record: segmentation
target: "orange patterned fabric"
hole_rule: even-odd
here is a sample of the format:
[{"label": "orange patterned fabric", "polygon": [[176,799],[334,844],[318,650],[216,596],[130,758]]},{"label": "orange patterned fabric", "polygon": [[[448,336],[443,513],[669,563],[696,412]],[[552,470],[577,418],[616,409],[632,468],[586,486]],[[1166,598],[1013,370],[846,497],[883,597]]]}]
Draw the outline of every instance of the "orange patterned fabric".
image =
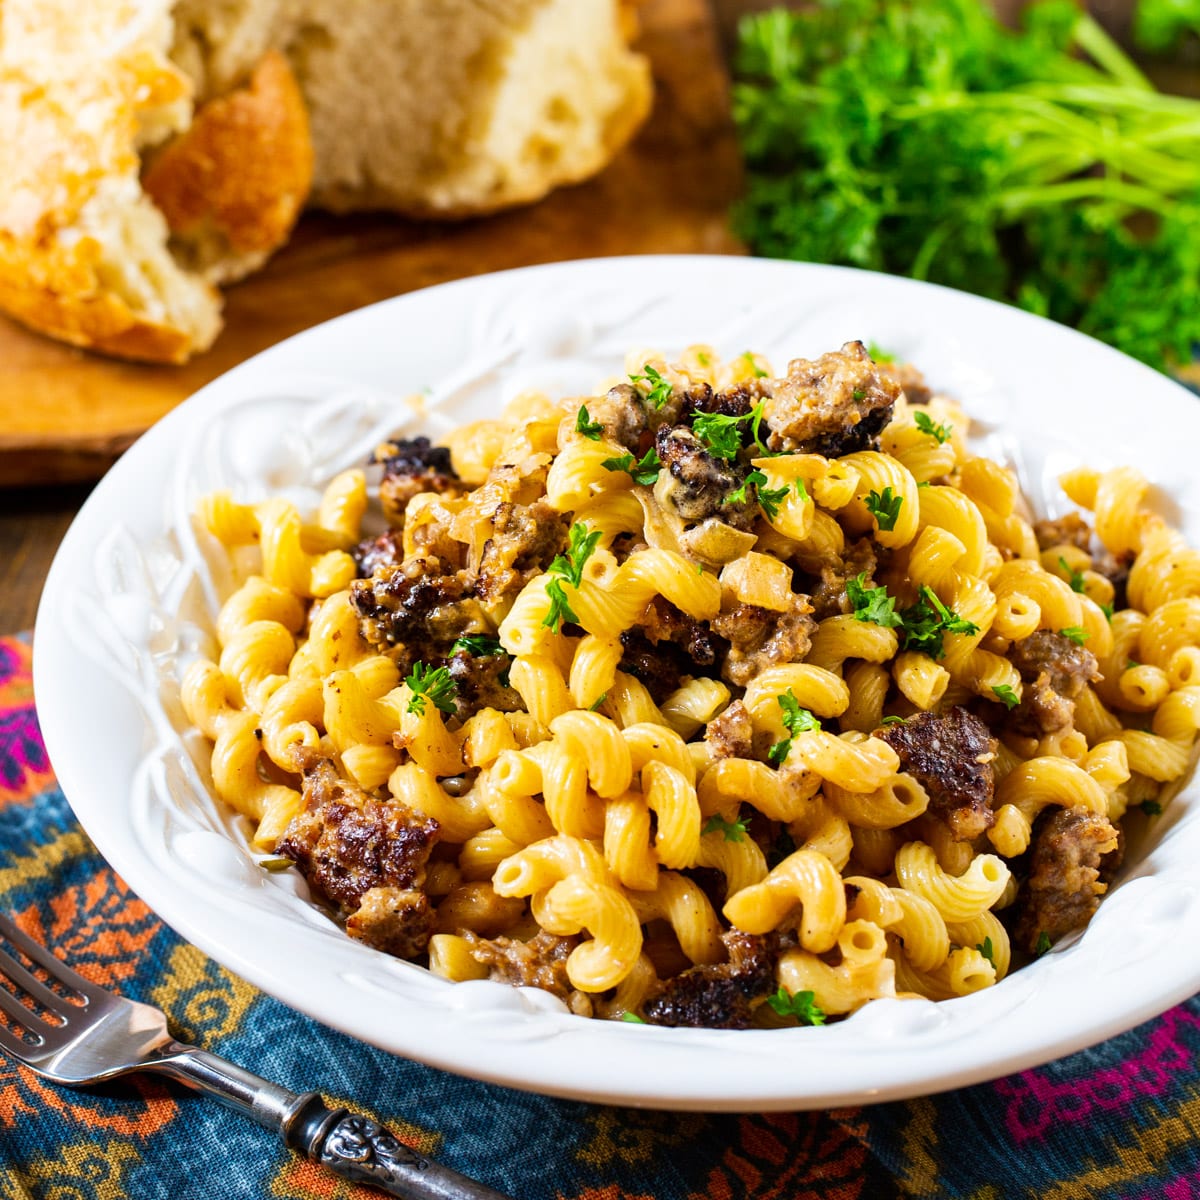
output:
[{"label": "orange patterned fabric", "polygon": [[[628,1110],[546,1099],[460,1078],[392,1057],[325,1028],[258,992],[175,936],[96,854],[56,789],[35,722],[27,641],[0,638],[0,906],[90,979],[164,1007],[180,1035],[299,1090],[315,1087],[389,1125],[407,1143],[522,1200],[983,1200],[1033,1199],[1200,1200],[1200,998],[1093,1050],[994,1083],[903,1103],[811,1113],[724,1116]],[[286,1151],[272,1135],[213,1103],[143,1077],[92,1091],[62,1091],[0,1057],[0,1196],[5,1200],[170,1200],[211,1195],[236,1200],[367,1200],[376,1193],[344,1183]]]}]

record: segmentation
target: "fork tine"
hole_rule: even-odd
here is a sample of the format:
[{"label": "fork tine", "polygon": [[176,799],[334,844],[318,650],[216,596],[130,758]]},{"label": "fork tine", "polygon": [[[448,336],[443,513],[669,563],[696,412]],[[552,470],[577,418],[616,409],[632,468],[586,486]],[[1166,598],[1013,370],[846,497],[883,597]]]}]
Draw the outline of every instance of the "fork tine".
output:
[{"label": "fork tine", "polygon": [[0,979],[7,977],[15,986],[18,991],[24,991],[46,1010],[67,1019],[69,1014],[62,1009],[81,1011],[81,1007],[72,1003],[46,986],[14,958],[0,948]]},{"label": "fork tine", "polygon": [[0,912],[0,936],[23,953],[29,959],[43,968],[50,976],[84,997],[94,1000],[105,993],[69,967],[49,950],[20,930],[12,920]]},{"label": "fork tine", "polygon": [[28,1031],[43,1037],[59,1028],[43,1020],[33,1011],[22,1004],[6,989],[0,987],[0,1010]]}]

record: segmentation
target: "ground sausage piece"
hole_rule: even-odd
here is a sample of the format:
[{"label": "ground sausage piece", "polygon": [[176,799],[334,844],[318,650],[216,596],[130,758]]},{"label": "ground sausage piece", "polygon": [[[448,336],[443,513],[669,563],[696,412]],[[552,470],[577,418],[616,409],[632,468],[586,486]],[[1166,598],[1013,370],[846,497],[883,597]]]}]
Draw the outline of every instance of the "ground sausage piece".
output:
[{"label": "ground sausage piece", "polygon": [[314,892],[334,904],[347,922],[347,932],[362,941],[406,958],[424,950],[433,920],[421,893],[428,857],[440,834],[437,821],[422,817],[396,801],[378,801],[349,780],[341,779],[331,761],[310,752],[302,762],[304,809],[291,821],[276,847],[277,853],[294,861]]},{"label": "ground sausage piece", "polygon": [[634,629],[621,633],[622,657],[619,665],[621,670],[637,679],[646,687],[656,704],[661,703],[670,694],[680,686],[681,679],[686,670],[684,654],[679,647],[669,642],[653,643],[638,630]]},{"label": "ground sausage piece", "polygon": [[722,668],[722,677],[739,687],[746,687],[755,676],[768,667],[800,661],[807,655],[816,623],[810,615],[811,607],[806,596],[794,594],[790,610],[782,613],[750,604],[740,604],[728,612],[720,614],[710,622],[712,630],[731,643]]},{"label": "ground sausage piece", "polygon": [[1102,877],[1117,868],[1121,847],[1117,831],[1107,819],[1081,806],[1071,809],[1053,809],[1040,819],[1034,833],[1029,875],[1018,896],[1019,913],[1014,939],[1028,952],[1036,952],[1043,935],[1052,942],[1067,933],[1086,925],[1096,910],[1107,886]]},{"label": "ground sausage piece", "polygon": [[745,1029],[750,1023],[752,999],[764,996],[773,990],[775,967],[779,952],[778,939],[760,937],[732,929],[721,936],[729,954],[728,963],[694,966],[667,980],[658,994],[645,1002],[643,1008],[646,1019],[655,1024],[679,1027]]},{"label": "ground sausage piece", "polygon": [[609,390],[605,396],[589,399],[586,404],[589,420],[602,424],[604,437],[619,443],[632,452],[636,451],[640,459],[643,436],[648,433],[649,425],[645,403],[636,388],[627,383],[618,385]]},{"label": "ground sausage piece", "polygon": [[426,436],[413,439],[399,439],[379,446],[372,457],[372,461],[383,464],[383,474],[379,487],[380,500],[385,514],[393,525],[402,525],[406,506],[413,497],[424,492],[446,493],[458,490],[460,480],[452,464],[450,450],[446,447],[434,446]]},{"label": "ground sausage piece", "polygon": [[641,632],[653,643],[671,642],[679,646],[686,655],[689,664],[697,668],[713,667],[728,647],[723,640],[712,633],[708,625],[689,616],[662,596],[653,598],[643,615],[640,626]]},{"label": "ground sausage piece", "polygon": [[1087,683],[1099,677],[1098,663],[1092,652],[1061,634],[1050,630],[1039,630],[1014,643],[1009,653],[1010,660],[1020,672],[1025,683],[1020,705],[1008,716],[1009,728],[1028,736],[1042,736],[1067,728],[1074,720],[1074,701]]},{"label": "ground sausage piece", "polygon": [[[717,414],[729,417],[738,418],[747,417],[766,393],[761,383],[756,381],[743,383],[715,392],[707,383],[696,387],[684,394],[680,418],[690,423],[697,413]],[[745,423],[749,434],[749,423]]]},{"label": "ground sausage piece", "polygon": [[753,756],[753,723],[749,712],[740,699],[732,702],[719,716],[708,722],[705,732],[705,739],[717,758],[737,757],[746,758]]},{"label": "ground sausage piece", "polygon": [[620,668],[643,683],[656,703],[660,703],[680,685],[683,676],[707,672],[716,666],[728,647],[726,642],[712,633],[706,624],[688,616],[662,597],[656,597],[649,605],[639,626],[621,634],[623,653]]},{"label": "ground sausage piece", "polygon": [[1092,530],[1077,512],[1070,512],[1059,518],[1038,520],[1033,526],[1039,549],[1044,550],[1063,545],[1072,545],[1087,552],[1091,542]]},{"label": "ground sausage piece", "polygon": [[822,567],[819,582],[810,597],[814,620],[821,621],[827,617],[849,613],[852,609],[847,595],[846,584],[848,580],[865,573],[865,586],[874,587],[873,576],[878,564],[877,549],[870,538],[861,538],[846,546],[842,559],[837,563]]},{"label": "ground sausage piece", "polygon": [[489,603],[519,589],[535,575],[545,570],[556,555],[566,548],[568,521],[541,499],[530,504],[502,502],[493,516],[493,534],[485,544],[480,560],[477,587],[478,594]]},{"label": "ground sausage piece", "polygon": [[369,580],[356,580],[351,586],[351,604],[360,617],[360,633],[369,644],[396,657],[403,670],[414,660],[443,656],[461,634],[486,632],[489,626],[465,572],[443,573],[441,560],[423,557],[401,565],[379,567]]},{"label": "ground sausage piece", "polygon": [[402,563],[404,555],[403,544],[403,533],[392,528],[376,538],[364,540],[354,547],[352,554],[356,564],[358,576],[362,578],[370,578],[380,566],[398,566]]},{"label": "ground sausage piece", "polygon": [[552,935],[543,930],[526,942],[502,936],[492,939],[486,939],[466,930],[460,935],[466,940],[472,959],[489,968],[489,978],[515,986],[537,987],[562,999],[574,1012],[591,1015],[591,1006],[585,995],[574,990],[568,979],[566,965],[568,957],[580,942],[579,936],[564,937]]},{"label": "ground sausage piece", "polygon": [[507,675],[512,663],[511,657],[502,652],[490,655],[477,655],[461,650],[446,659],[447,670],[455,684],[456,715],[464,721],[482,709],[491,708],[501,712],[525,711],[525,705],[519,693],[507,683]]},{"label": "ground sausage piece", "polygon": [[690,428],[682,426],[664,426],[657,432],[655,446],[666,473],[660,473],[656,494],[662,504],[669,505],[684,522],[697,524],[713,516],[735,528],[748,529],[754,522],[755,506],[747,499],[729,503],[729,496],[743,487],[746,473],[736,464],[711,455]]},{"label": "ground sausage piece", "polygon": [[930,796],[929,813],[947,825],[955,841],[972,840],[995,824],[991,806],[995,784],[992,762],[997,744],[984,724],[964,708],[954,705],[943,716],[923,711],[901,723],[888,725],[874,731],[874,736],[888,743],[898,754],[902,770],[915,777]]},{"label": "ground sausage piece", "polygon": [[772,395],[765,401],[764,416],[771,433],[767,444],[774,450],[818,454],[835,457],[869,448],[891,417],[894,405],[901,393],[900,384],[874,362],[860,341],[845,344],[840,351],[828,353],[813,361],[798,359],[789,364],[787,376],[772,382]]},{"label": "ground sausage piece", "polygon": [[908,402],[913,405],[927,405],[931,399],[934,392],[926,384],[922,372],[910,363],[890,362],[878,362],[881,375],[893,379],[901,388]]}]

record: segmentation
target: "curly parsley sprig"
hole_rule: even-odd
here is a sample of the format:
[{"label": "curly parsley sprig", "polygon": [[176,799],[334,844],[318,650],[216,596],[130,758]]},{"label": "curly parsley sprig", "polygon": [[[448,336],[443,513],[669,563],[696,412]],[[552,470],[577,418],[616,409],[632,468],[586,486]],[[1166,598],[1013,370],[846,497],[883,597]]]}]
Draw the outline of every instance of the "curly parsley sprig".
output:
[{"label": "curly parsley sprig", "polygon": [[978,626],[955,613],[944,605],[928,585],[922,585],[917,601],[901,613],[904,632],[903,648],[923,653],[936,660],[944,656],[944,635],[948,633],[970,635],[978,632]]},{"label": "curly parsley sprig", "polygon": [[630,382],[636,387],[643,383],[647,385],[646,390],[639,389],[646,400],[657,410],[662,409],[671,397],[673,388],[671,381],[664,376],[651,363],[644,363],[642,373],[629,374]]},{"label": "curly parsley sprig", "polygon": [[640,460],[635,460],[631,453],[603,460],[601,465],[608,471],[623,471],[629,474],[636,484],[647,486],[653,486],[663,465],[662,461],[655,448],[651,447]]},{"label": "curly parsley sprig", "polygon": [[575,432],[592,441],[599,441],[604,431],[604,424],[592,420],[585,404],[578,409],[575,426]]},{"label": "curly parsley sprig", "polygon": [[872,489],[864,501],[867,508],[875,518],[879,531],[890,532],[894,529],[903,504],[903,497],[895,494],[890,486],[885,486],[881,494]]},{"label": "curly parsley sprig", "polygon": [[547,570],[551,577],[544,586],[551,603],[542,624],[558,632],[563,622],[578,623],[578,618],[571,608],[563,583],[570,583],[576,590],[581,586],[584,567],[594,551],[602,535],[601,529],[588,532],[586,524],[576,523],[571,526],[568,533],[568,548],[565,554],[556,555]]},{"label": "curly parsley sprig", "polygon": [[786,760],[791,748],[792,740],[801,732],[821,730],[821,724],[811,711],[801,707],[792,689],[790,687],[785,693],[777,696],[777,701],[782,711],[782,722],[791,736],[771,746],[768,752],[768,760],[777,766]]},{"label": "curly parsley sprig", "polygon": [[789,993],[784,986],[780,985],[777,991],[767,998],[767,1003],[778,1015],[795,1017],[801,1025],[820,1026],[826,1024],[826,1013],[816,1002],[813,990],[804,990],[794,993]]},{"label": "curly parsley sprig", "polygon": [[456,686],[446,667],[431,668],[421,661],[417,661],[404,681],[412,693],[407,706],[407,713],[424,716],[426,699],[431,700],[437,709],[446,714],[453,713],[456,707]]}]

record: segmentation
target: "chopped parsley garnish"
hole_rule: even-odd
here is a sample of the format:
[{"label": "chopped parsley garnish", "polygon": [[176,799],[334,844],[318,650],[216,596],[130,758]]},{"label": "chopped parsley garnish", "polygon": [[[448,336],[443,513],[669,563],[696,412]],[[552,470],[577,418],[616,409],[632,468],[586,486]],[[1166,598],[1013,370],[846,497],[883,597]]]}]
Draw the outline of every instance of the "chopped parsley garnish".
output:
[{"label": "chopped parsley garnish", "polygon": [[896,715],[889,715],[882,718],[881,725],[905,724],[906,718]]},{"label": "chopped parsley garnish", "polygon": [[726,841],[737,842],[743,842],[747,831],[746,820],[738,819],[732,822],[725,821],[719,814],[715,814],[707,820],[702,828],[702,834],[706,834],[718,832],[723,833]]},{"label": "chopped parsley garnish", "polygon": [[643,1018],[632,1012],[626,1012],[621,1015],[620,1020],[627,1023],[648,1024]]},{"label": "chopped parsley garnish", "polygon": [[901,616],[895,612],[895,598],[889,596],[886,586],[866,587],[866,571],[846,581],[846,591],[856,619],[863,622],[870,622],[888,628],[900,627],[902,623]]},{"label": "chopped parsley garnish", "polygon": [[928,585],[922,585],[918,601],[901,613],[904,632],[904,648],[927,654],[931,658],[938,659],[944,656],[943,638],[946,633],[955,633],[969,635],[978,632],[978,626],[960,617],[944,605]]},{"label": "chopped parsley garnish", "polygon": [[1159,801],[1148,799],[1141,802],[1139,806],[1142,812],[1148,816],[1158,816],[1162,814],[1163,808]]},{"label": "chopped parsley garnish", "polygon": [[452,713],[455,709],[456,686],[446,667],[430,668],[418,660],[405,680],[412,694],[406,712],[420,716],[424,715],[426,697],[443,713]]},{"label": "chopped parsley garnish", "polygon": [[1080,571],[1072,568],[1068,563],[1064,556],[1058,556],[1058,564],[1067,575],[1067,581],[1072,591],[1081,594],[1085,592],[1085,583],[1083,573]]},{"label": "chopped parsley garnish", "polygon": [[651,447],[640,460],[635,460],[632,454],[628,452],[621,456],[603,460],[602,466],[609,471],[626,471],[638,485],[651,486],[657,481],[659,472],[663,464],[655,448]]},{"label": "chopped parsley garnish", "polygon": [[593,712],[597,711],[606,700],[608,695],[607,691],[599,696],[589,707],[589,711]]},{"label": "chopped parsley garnish", "polygon": [[698,351],[696,357],[698,364],[703,367],[707,367],[711,365],[711,358],[706,352]]},{"label": "chopped parsley garnish", "polygon": [[1040,931],[1034,947],[1034,954],[1038,957],[1042,956],[1051,949],[1052,945],[1051,939],[1045,931]]},{"label": "chopped parsley garnish", "polygon": [[270,873],[279,873],[297,865],[293,859],[284,857],[269,857],[259,860],[258,866]]},{"label": "chopped parsley garnish", "polygon": [[498,638],[490,635],[476,634],[462,635],[452,644],[450,651],[451,656],[462,651],[477,657],[489,657],[506,653],[503,648]]},{"label": "chopped parsley garnish", "polygon": [[1015,693],[1010,685],[1000,685],[992,687],[992,690],[996,697],[1004,703],[1007,709],[1011,710],[1019,705],[1020,699]]},{"label": "chopped parsley garnish", "polygon": [[917,483],[918,489],[923,489],[931,487],[930,481],[926,480],[922,480]]},{"label": "chopped parsley garnish", "polygon": [[1087,639],[1088,635],[1087,631],[1081,626],[1070,626],[1060,630],[1059,633],[1081,647]]},{"label": "chopped parsley garnish", "polygon": [[979,944],[975,947],[979,952],[991,965],[994,969],[997,967],[992,940],[990,936],[985,938],[982,944]]},{"label": "chopped parsley garnish", "polygon": [[630,381],[635,385],[644,382],[649,385],[648,390],[644,393],[645,399],[651,403],[656,410],[661,409],[671,397],[672,391],[672,383],[650,364],[646,363],[643,367],[643,373],[629,375]]},{"label": "chopped parsley garnish", "polygon": [[875,518],[880,531],[893,531],[903,503],[903,497],[895,495],[891,486],[885,486],[881,494],[873,490],[868,495],[865,500],[866,506]]},{"label": "chopped parsley garnish", "polygon": [[852,399],[856,402],[862,402],[866,397],[866,392],[861,389],[855,389],[852,394]]},{"label": "chopped parsley garnish", "polygon": [[872,340],[867,345],[868,352],[873,361],[880,364],[890,364],[896,362],[896,355],[885,350]]},{"label": "chopped parsley garnish", "polygon": [[939,445],[944,443],[950,438],[953,428],[951,424],[934,422],[930,416],[924,411],[917,411],[914,415],[914,421],[919,431],[934,438]]},{"label": "chopped parsley garnish", "polygon": [[791,688],[776,698],[783,714],[782,722],[792,736],[775,744],[768,750],[768,758],[773,764],[778,766],[787,758],[793,738],[803,731],[819,731],[821,727],[820,723],[810,711],[801,707]]},{"label": "chopped parsley garnish", "polygon": [[1127,671],[1138,667],[1142,664],[1130,658],[1126,660],[1124,670]]},{"label": "chopped parsley garnish", "polygon": [[602,530],[587,531],[587,524],[577,523],[570,527],[568,548],[565,555],[556,555],[547,570],[552,577],[545,585],[546,592],[551,601],[550,608],[542,624],[557,631],[563,622],[577,623],[578,619],[571,608],[563,587],[563,580],[569,581],[576,589],[581,586],[584,566],[594,551],[602,535]]},{"label": "chopped parsley garnish", "polygon": [[826,1024],[826,1013],[815,1003],[815,993],[811,990],[804,990],[791,995],[781,984],[777,991],[767,998],[767,1002],[778,1015],[795,1017],[801,1024],[818,1026]]},{"label": "chopped parsley garnish", "polygon": [[767,377],[767,371],[761,368],[756,361],[752,351],[747,350],[739,357],[747,363],[756,378],[763,378]]},{"label": "chopped parsley garnish", "polygon": [[752,419],[753,412],[734,417],[716,413],[701,412],[695,415],[692,422],[692,430],[710,454],[717,458],[729,461],[734,460],[742,446],[741,424]]},{"label": "chopped parsley garnish", "polygon": [[[770,522],[777,518],[779,508],[790,490],[789,484],[784,484],[781,488],[771,489],[761,486],[767,481],[764,475],[761,480],[756,480],[756,487],[759,504]],[[802,489],[803,485],[801,481],[797,481]]]},{"label": "chopped parsley garnish", "polygon": [[1111,625],[1114,614],[1114,604],[1111,602],[1107,602],[1099,605],[1100,608]]},{"label": "chopped parsley garnish", "polygon": [[592,421],[586,406],[581,406],[577,414],[575,431],[590,440],[596,441],[600,440],[604,427],[602,423]]},{"label": "chopped parsley garnish", "polygon": [[728,493],[722,500],[722,504],[739,504],[746,502],[748,485],[754,484],[756,488],[761,484],[767,482],[767,477],[763,472],[756,469],[750,471],[744,479],[739,487]]}]

